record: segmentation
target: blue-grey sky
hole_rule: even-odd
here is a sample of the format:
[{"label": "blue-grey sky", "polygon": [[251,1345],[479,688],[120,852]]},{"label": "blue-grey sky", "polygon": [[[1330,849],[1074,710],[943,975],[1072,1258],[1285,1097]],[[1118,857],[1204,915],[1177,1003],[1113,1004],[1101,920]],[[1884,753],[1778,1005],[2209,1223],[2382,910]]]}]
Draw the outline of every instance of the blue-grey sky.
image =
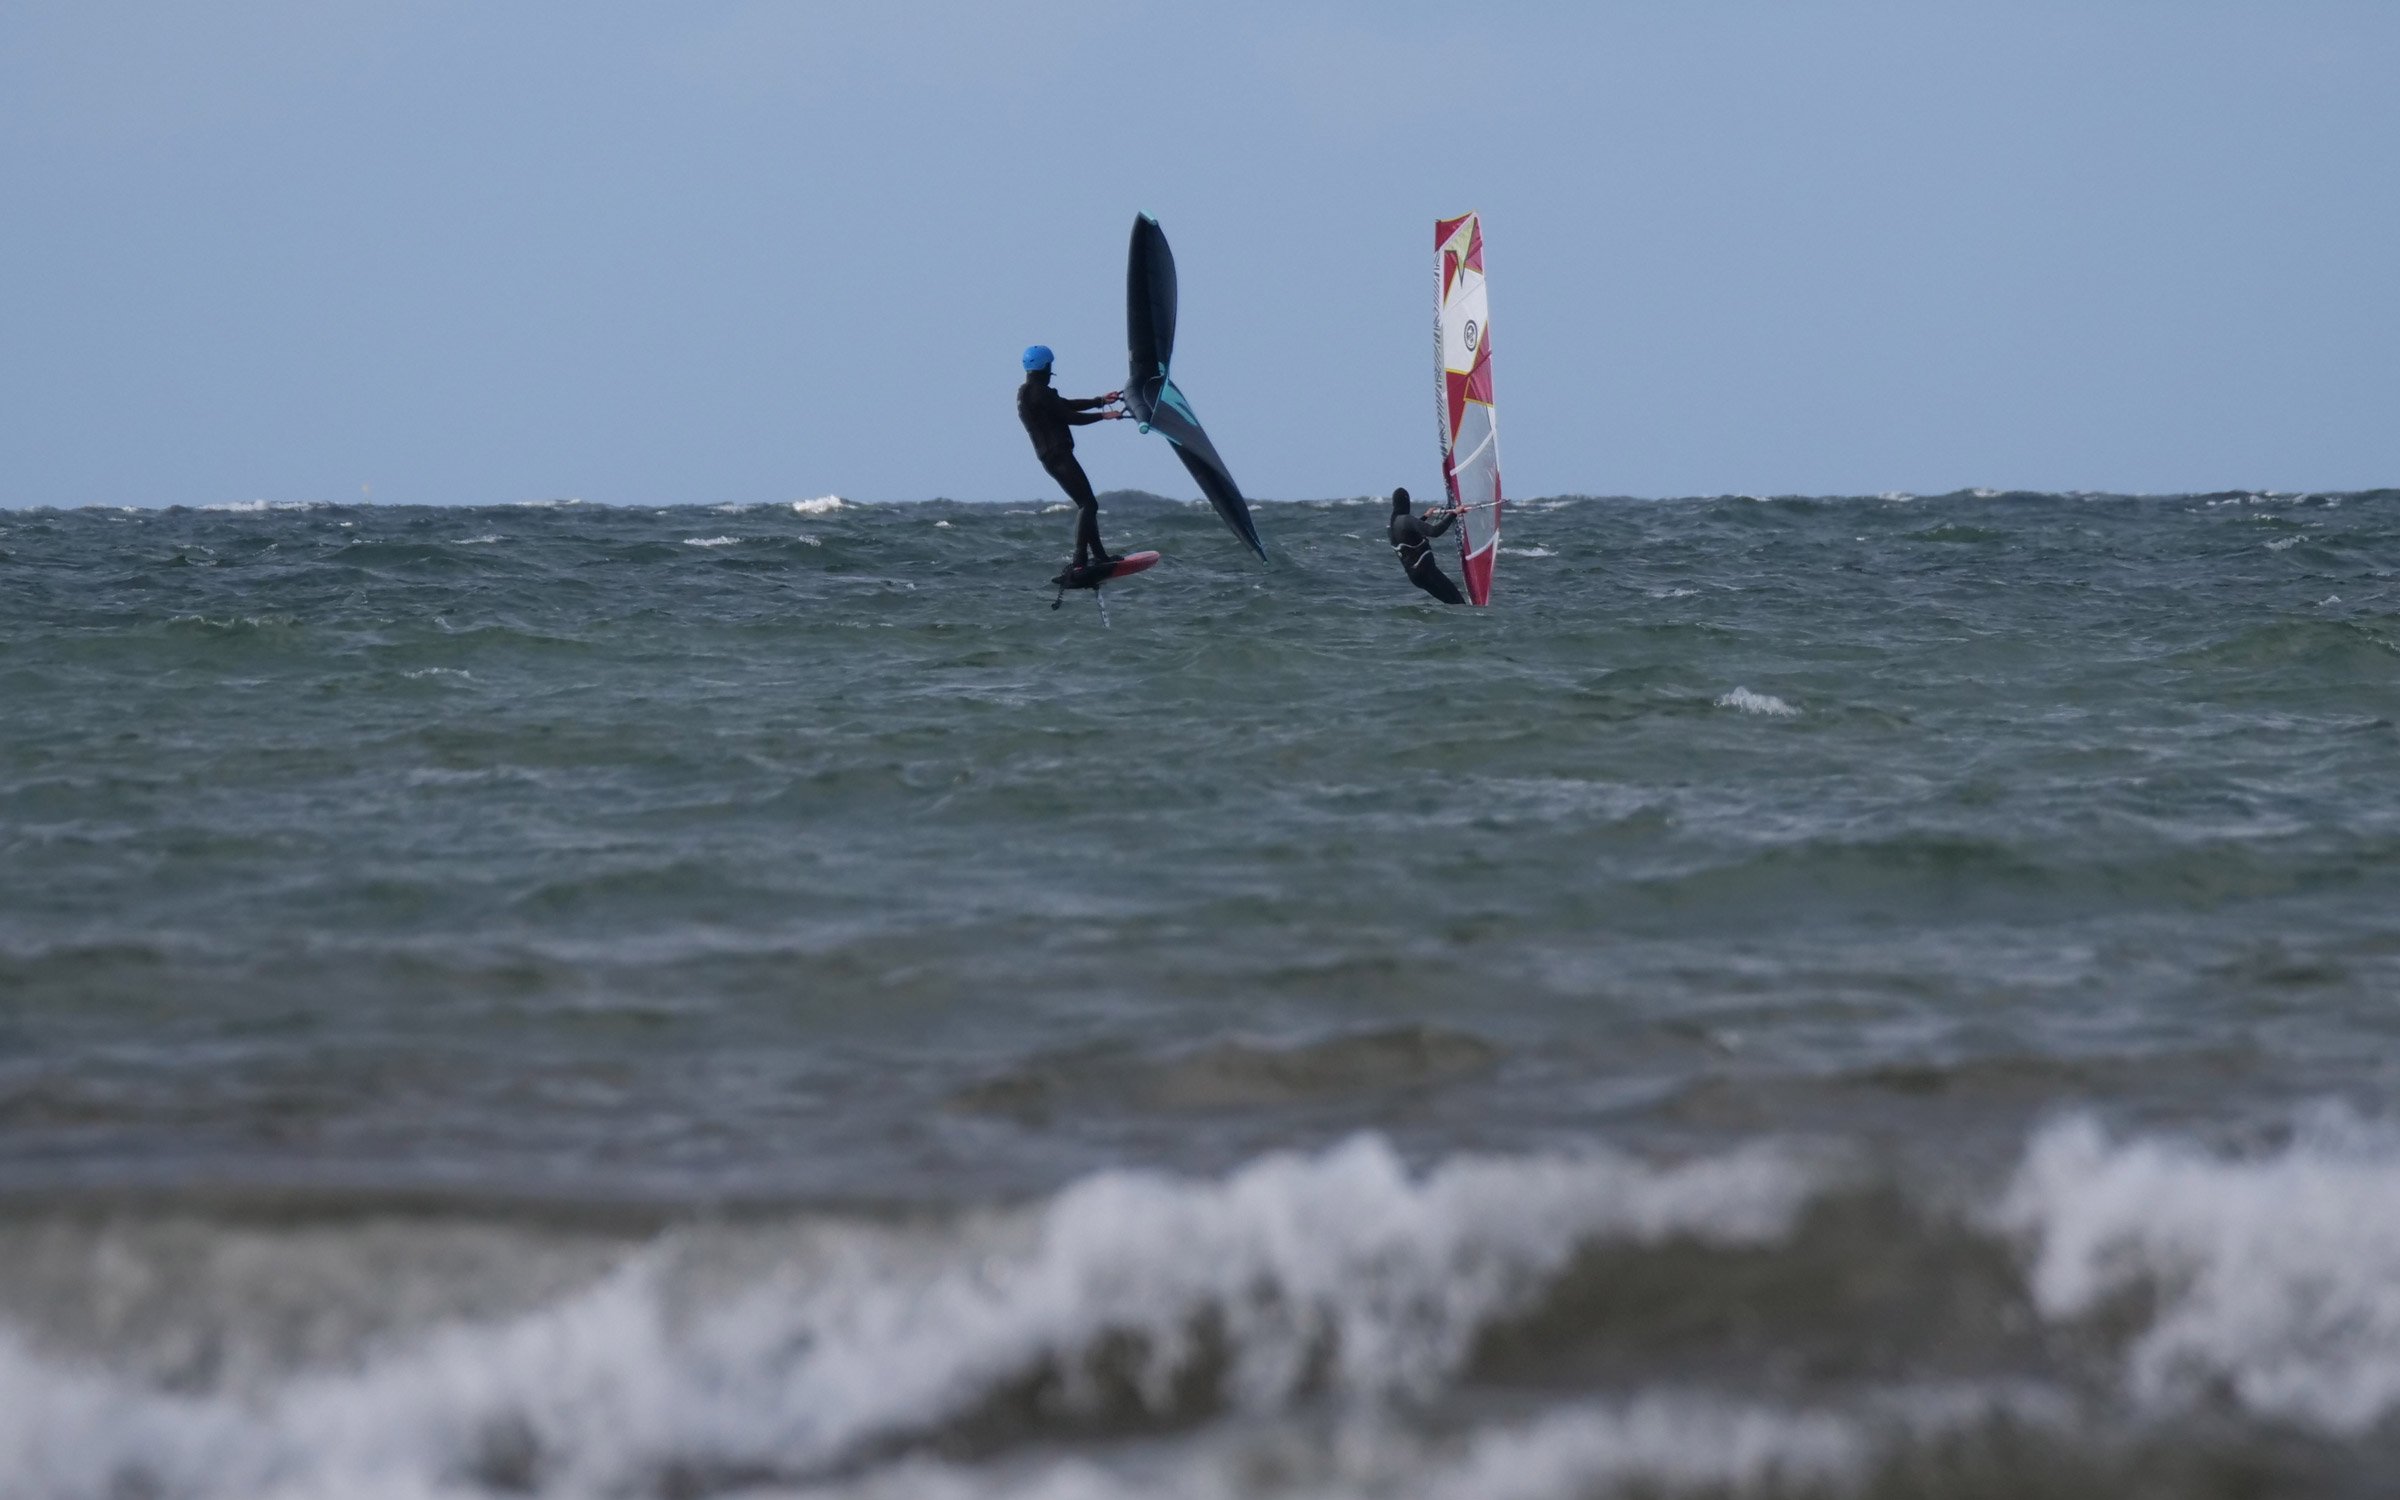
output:
[{"label": "blue-grey sky", "polygon": [[[2387,0],[1600,0],[1554,4],[1280,3],[623,3],[21,0],[0,14],[0,504],[206,503],[255,498],[486,502],[569,495],[606,503],[1024,497],[1048,491],[1012,413],[1022,345],[1052,343],[1071,394],[1121,384],[1123,245],[1137,209],[1162,219],[1183,271],[1177,375],[1247,490],[1271,498],[1436,488],[1432,221],[1473,207],[1485,215],[1504,472],[1511,493],[1932,492],[1967,486],[2139,490],[2400,484],[2400,7]],[[1096,427],[1081,445],[1096,484],[1193,492],[1163,441]]]}]

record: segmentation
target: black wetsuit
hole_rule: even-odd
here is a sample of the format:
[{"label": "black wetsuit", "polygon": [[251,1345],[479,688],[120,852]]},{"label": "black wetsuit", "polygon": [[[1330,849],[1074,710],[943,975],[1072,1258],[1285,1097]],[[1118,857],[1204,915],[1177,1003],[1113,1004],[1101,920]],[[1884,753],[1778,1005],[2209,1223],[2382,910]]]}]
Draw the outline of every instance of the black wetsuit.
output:
[{"label": "black wetsuit", "polygon": [[1109,557],[1099,538],[1096,495],[1074,454],[1070,427],[1103,421],[1106,398],[1068,399],[1051,388],[1047,370],[1029,374],[1017,393],[1018,412],[1044,468],[1062,487],[1078,510],[1073,567]]},{"label": "black wetsuit", "polygon": [[1403,491],[1396,499],[1389,525],[1389,539],[1412,583],[1441,602],[1462,605],[1466,600],[1433,560],[1430,538],[1446,533],[1457,519],[1454,514],[1444,513],[1430,520],[1411,514]]}]

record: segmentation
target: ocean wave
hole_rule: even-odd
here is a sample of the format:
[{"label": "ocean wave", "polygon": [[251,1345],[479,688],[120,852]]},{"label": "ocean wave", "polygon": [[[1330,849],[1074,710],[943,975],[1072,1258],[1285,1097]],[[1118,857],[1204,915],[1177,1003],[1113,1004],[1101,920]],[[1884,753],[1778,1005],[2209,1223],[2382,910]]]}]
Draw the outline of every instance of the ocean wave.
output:
[{"label": "ocean wave", "polygon": [[2095,1122],[2081,1117],[2051,1126],[2033,1141],[1996,1218],[2031,1246],[2030,1290],[2037,1308],[2053,1320],[2087,1319],[2114,1312],[2139,1320],[2124,1355],[2127,1390],[2152,1405],[2185,1406],[2226,1390],[2248,1411],[2345,1434],[2359,1434],[2400,1409],[2400,1131],[2335,1111],[2311,1115],[2288,1145],[2257,1154],[2218,1153],[2178,1138],[2113,1139]]},{"label": "ocean wave", "polygon": [[2400,656],[2400,638],[2379,623],[2285,617],[2247,625],[2170,658],[2178,667],[2251,671],[2277,684],[2288,683],[2295,673],[2356,674],[2362,681],[2390,671],[2393,659]]},{"label": "ocean wave", "polygon": [[194,1497],[524,1490],[555,1494],[682,1492],[663,1475],[797,1482],[1005,1408],[1036,1419],[1188,1420],[1226,1408],[1275,1413],[1317,1392],[1373,1401],[1437,1390],[1469,1357],[1484,1326],[1525,1306],[1580,1248],[1596,1241],[1756,1244],[1785,1234],[1815,1176],[1786,1152],[1762,1148],[1661,1168],[1607,1153],[1549,1158],[1460,1158],[1413,1175],[1385,1143],[1365,1137],[1319,1156],[1273,1155],[1214,1182],[1112,1170],[1071,1185],[1040,1206],[925,1227],[817,1221],[732,1248],[673,1233],[643,1246],[579,1289],[500,1320],[445,1322],[402,1344],[385,1335],[333,1364],[310,1358],[235,1388],[206,1372],[245,1365],[222,1348],[173,1387],[38,1351],[21,1336],[0,1337],[0,1471],[27,1500],[148,1492]]},{"label": "ocean wave", "polygon": [[[15,1316],[0,1325],[0,1482],[23,1500],[349,1495],[1212,1495],[1256,1466],[1252,1440],[1310,1447],[1311,1481],[1266,1493],[1441,1497],[1952,1493],[1923,1475],[1985,1477],[1956,1493],[2028,1493],[2067,1473],[2074,1494],[2118,1494],[2126,1472],[2207,1463],[2195,1440],[2229,1397],[2247,1417],[2342,1443],[2400,1413],[2400,1130],[2334,1112],[2309,1117],[2283,1145],[2242,1153],[2175,1136],[2117,1137],[2084,1118],[2041,1127],[1982,1209],[1911,1200],[1768,1143],[1666,1166],[1611,1153],[1455,1158],[1416,1172],[1371,1136],[1313,1155],[1269,1155],[1218,1179],[1104,1170],[1021,1208],[684,1222],[652,1234],[384,1216],[213,1229],[184,1215],[7,1227]],[[2007,1368],[2066,1333],[2117,1379],[2116,1392],[2014,1377],[1836,1385],[1793,1405],[1740,1374],[1759,1349],[1875,1347],[1910,1371],[1952,1362]],[[1467,1384],[1545,1397],[1425,1424],[1411,1417]],[[1634,1374],[1631,1392],[1578,1389],[1594,1368]],[[2144,1424],[2093,1439],[2123,1398]],[[1724,1363],[1690,1362],[1716,1339]]]},{"label": "ocean wave", "polygon": [[811,499],[804,499],[791,502],[790,510],[803,515],[815,515],[828,514],[846,507],[852,503],[838,496],[830,495]]},{"label": "ocean wave", "polygon": [[720,535],[715,537],[699,538],[683,538],[683,545],[692,547],[711,548],[738,545],[738,539],[728,536]]},{"label": "ocean wave", "polygon": [[977,1466],[919,1458],[866,1477],[783,1492],[798,1500],[1210,1500],[1249,1494],[1277,1500],[1564,1500],[1568,1497],[1635,1496],[1821,1495],[1846,1492],[1870,1470],[1878,1432],[1851,1418],[1676,1393],[1574,1405],[1530,1419],[1499,1423],[1462,1437],[1369,1415],[1352,1414],[1335,1425],[1303,1472],[1293,1473],[1288,1441],[1281,1454],[1241,1443],[1187,1444],[1167,1462],[1130,1466],[1100,1457],[1071,1457],[1003,1476]]},{"label": "ocean wave", "polygon": [[199,511],[223,514],[256,514],[303,511],[331,508],[332,503],[320,500],[278,500],[254,499],[250,500],[202,504],[194,508]]},{"label": "ocean wave", "polygon": [[1958,544],[2008,540],[2011,534],[1998,528],[1967,525],[1954,522],[1942,522],[1926,529],[1902,534],[1906,540]]},{"label": "ocean wave", "polygon": [[1037,1120],[1075,1106],[1112,1105],[1163,1111],[1279,1107],[1357,1095],[1424,1089],[1490,1072],[1500,1058],[1497,1048],[1469,1034],[1428,1027],[1410,1027],[1354,1033],[1291,1046],[1232,1039],[1163,1060],[1073,1054],[1014,1070],[959,1091],[952,1103],[963,1110]]},{"label": "ocean wave", "polygon": [[189,630],[211,635],[226,635],[269,630],[298,629],[302,623],[297,616],[289,614],[274,614],[231,616],[216,618],[195,614],[183,614],[170,617],[165,623],[170,630]]},{"label": "ocean wave", "polygon": [[1714,700],[1715,707],[1730,708],[1746,713],[1778,717],[1795,717],[1800,711],[1777,696],[1756,693],[1742,686],[1738,686]]}]

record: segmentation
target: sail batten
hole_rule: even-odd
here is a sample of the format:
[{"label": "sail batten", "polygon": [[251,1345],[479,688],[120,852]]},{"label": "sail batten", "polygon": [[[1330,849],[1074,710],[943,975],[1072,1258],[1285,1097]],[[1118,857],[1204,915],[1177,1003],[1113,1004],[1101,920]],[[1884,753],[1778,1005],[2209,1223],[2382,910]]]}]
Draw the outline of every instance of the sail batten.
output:
[{"label": "sail batten", "polygon": [[1504,509],[1498,459],[1488,302],[1479,215],[1472,213],[1436,222],[1437,390],[1445,488],[1451,505],[1468,507],[1457,528],[1467,594],[1474,605],[1488,605]]}]

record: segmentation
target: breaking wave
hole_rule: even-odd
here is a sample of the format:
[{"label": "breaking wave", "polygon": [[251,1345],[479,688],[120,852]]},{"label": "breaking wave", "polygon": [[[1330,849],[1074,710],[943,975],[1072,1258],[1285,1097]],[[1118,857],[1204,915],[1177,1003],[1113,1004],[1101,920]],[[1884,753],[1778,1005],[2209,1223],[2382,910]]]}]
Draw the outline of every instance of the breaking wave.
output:
[{"label": "breaking wave", "polygon": [[1772,695],[1756,693],[1741,685],[1715,699],[1715,707],[1735,709],[1747,713],[1778,717],[1796,717],[1799,710],[1778,697]]},{"label": "breaking wave", "polygon": [[[2268,1150],[2216,1150],[2184,1137],[2119,1138],[2081,1117],[2043,1127],[1978,1210],[1908,1201],[1795,1148],[1763,1145],[1663,1166],[1616,1153],[1454,1158],[1415,1172],[1380,1138],[1261,1159],[1218,1179],[1106,1170],[1019,1209],[688,1220],[649,1234],[369,1217],[316,1228],[155,1220],[20,1222],[0,1234],[13,1274],[0,1333],[0,1477],[24,1500],[336,1496],[1111,1495],[1252,1492],[1262,1441],[1315,1467],[1258,1492],[1442,1497],[1912,1493],[2121,1493],[2125,1466],[2213,1463],[2194,1426],[2229,1398],[2245,1419],[2351,1442],[2400,1411],[2400,1131],[2327,1113]],[[1741,1377],[1752,1339],[1795,1349],[1864,1320],[1902,1349],[1917,1341],[1989,1370],[1987,1379],[1825,1387],[1800,1403]],[[2117,1386],[2084,1403],[2073,1375],[2028,1365],[2012,1308],[2099,1351]],[[1466,1386],[1547,1394],[1463,1424],[1412,1419]],[[1631,1357],[1641,1384],[1612,1395],[1574,1376]],[[2149,1425],[2095,1443],[2092,1424],[2121,1398]],[[1149,1438],[1129,1451],[1081,1439]],[[1724,1363],[1690,1362],[1714,1338]]]},{"label": "breaking wave", "polygon": [[2153,1310],[2123,1351],[2127,1390],[2152,1406],[2182,1406],[2226,1390],[2249,1412],[2348,1434],[2361,1433],[2400,1408],[2400,1132],[2331,1112],[2314,1116],[2282,1148],[2254,1155],[2217,1154],[2183,1138],[2114,1139],[2088,1118],[2057,1124],[2036,1138],[1999,1212],[1998,1222],[2029,1242],[2031,1297],[2045,1316],[2060,1320],[2091,1318],[2147,1303]]},{"label": "breaking wave", "polygon": [[[242,1347],[232,1328],[176,1381],[143,1380],[133,1370],[160,1357],[117,1348],[112,1359],[41,1352],[21,1333],[0,1339],[0,1470],[28,1500],[147,1492],[200,1497],[474,1493],[500,1488],[560,1494],[708,1491],[741,1482],[799,1482],[930,1440],[964,1440],[999,1413],[1053,1425],[1184,1423],[1224,1409],[1272,1414],[1316,1393],[1377,1402],[1431,1393],[1454,1378],[1488,1324],[1526,1308],[1579,1249],[1595,1242],[1762,1244],[1786,1233],[1814,1180],[1789,1154],[1762,1149],[1662,1168],[1619,1156],[1454,1160],[1414,1176],[1387,1144],[1366,1137],[1319,1156],[1273,1155],[1215,1182],[1105,1171],[1032,1208],[922,1226],[836,1218],[735,1235],[669,1231],[572,1290],[498,1320],[452,1317],[404,1342],[387,1334],[326,1355],[283,1360]],[[149,1275],[119,1245],[94,1254],[95,1274]]]}]

